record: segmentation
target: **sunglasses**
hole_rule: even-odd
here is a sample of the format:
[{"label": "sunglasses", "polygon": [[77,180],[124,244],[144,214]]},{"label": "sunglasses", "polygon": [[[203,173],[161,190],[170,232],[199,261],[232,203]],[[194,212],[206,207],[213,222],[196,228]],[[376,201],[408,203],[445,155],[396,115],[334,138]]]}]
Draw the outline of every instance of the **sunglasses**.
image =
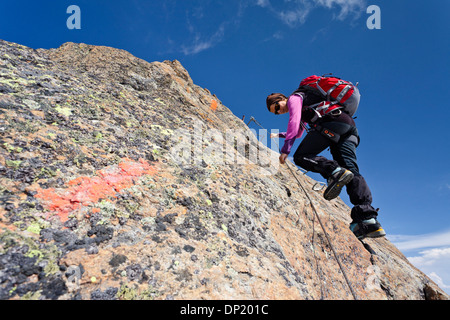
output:
[{"label": "sunglasses", "polygon": [[280,107],[280,106],[279,102],[277,102],[275,103],[275,107],[274,111],[275,115],[279,115]]}]

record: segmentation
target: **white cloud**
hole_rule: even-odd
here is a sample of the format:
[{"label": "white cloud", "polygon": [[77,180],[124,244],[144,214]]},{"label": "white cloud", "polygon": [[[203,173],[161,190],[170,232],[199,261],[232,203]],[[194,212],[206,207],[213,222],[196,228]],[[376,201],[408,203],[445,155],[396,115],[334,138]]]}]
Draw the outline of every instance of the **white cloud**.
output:
[{"label": "white cloud", "polygon": [[257,0],[256,3],[256,5],[260,6],[264,8],[270,6],[270,4],[269,0]]},{"label": "white cloud", "polygon": [[407,254],[407,259],[416,267],[426,274],[444,290],[450,295],[450,230],[442,232],[418,235],[390,235],[389,238],[399,250]]},{"label": "white cloud", "polygon": [[[217,19],[217,12],[221,12],[222,8],[220,4],[209,3],[205,3],[201,0],[190,11],[186,13],[186,22],[189,33],[186,37],[185,44],[180,46],[182,52],[186,55],[191,55],[196,54],[213,47],[222,42],[229,29],[238,29],[239,26],[248,5],[247,1],[241,1],[233,6],[234,5],[228,5],[225,1],[223,5],[232,6],[233,15],[227,14],[220,20]],[[269,0],[258,0],[258,5],[264,5],[264,2]]]},{"label": "white cloud", "polygon": [[446,246],[450,246],[450,230],[442,232],[418,235],[390,235],[389,238],[396,246],[399,250],[403,251],[412,250],[416,250],[426,248],[432,248]]},{"label": "white cloud", "polygon": [[443,183],[439,185],[438,190],[439,191],[443,191],[445,192],[450,190],[450,184],[448,183]]},{"label": "white cloud", "polygon": [[441,289],[445,290],[449,295],[450,293],[450,247],[445,248],[435,248],[428,250],[421,251],[418,255],[411,257],[407,258],[412,264],[423,272],[438,285]]},{"label": "white cloud", "polygon": [[[244,16],[246,9],[251,6],[258,6],[268,11],[285,24],[293,28],[297,27],[306,23],[308,18],[313,10],[320,8],[331,11],[333,19],[344,20],[350,17],[356,18],[365,11],[367,5],[366,0],[286,0],[282,1],[258,0],[241,0],[237,5],[233,16],[225,17],[219,28],[208,35],[201,27],[202,32],[198,31],[200,24],[206,19],[210,19],[214,16],[206,13],[211,10],[217,11],[221,9],[214,6],[198,2],[197,6],[187,13],[187,29],[190,34],[187,38],[186,44],[180,46],[182,52],[186,55],[191,55],[196,54],[213,47],[223,41],[226,33],[232,25],[237,29]],[[283,35],[279,32],[275,32],[272,39],[279,39]]]},{"label": "white cloud", "polygon": [[208,49],[212,47],[221,42],[224,36],[225,32],[225,24],[222,24],[215,33],[211,36],[205,39],[200,34],[196,34],[194,39],[192,43],[188,45],[183,45],[181,48],[182,52],[186,55],[196,54],[200,52]]},{"label": "white cloud", "polygon": [[350,13],[356,14],[358,17],[367,7],[367,2],[364,0],[312,0],[316,3],[329,9],[331,9],[335,6],[340,7],[340,13],[335,17],[340,20],[344,20]]},{"label": "white cloud", "polygon": [[291,10],[278,12],[278,17],[285,23],[292,27],[293,27],[299,24],[304,24],[310,12],[310,8],[306,7],[302,7],[300,8],[293,9]]},{"label": "white cloud", "polygon": [[434,272],[433,272],[428,275],[440,288],[445,289],[450,289],[450,286],[445,284],[443,281],[444,280],[440,277]]},{"label": "white cloud", "polygon": [[448,248],[435,248],[428,250],[426,250],[419,252],[420,256],[408,257],[409,261],[415,265],[428,266],[434,265],[438,260],[449,260],[450,262],[450,247]]},{"label": "white cloud", "polygon": [[355,18],[359,17],[364,12],[367,7],[367,0],[284,0],[281,7],[279,7],[280,1],[272,1],[272,3],[268,0],[256,0],[256,5],[265,8],[267,8],[284,23],[291,27],[296,27],[305,23],[311,12],[316,8],[325,8],[329,10],[337,10],[339,11],[333,14],[333,18],[341,21],[347,19],[351,14]]}]

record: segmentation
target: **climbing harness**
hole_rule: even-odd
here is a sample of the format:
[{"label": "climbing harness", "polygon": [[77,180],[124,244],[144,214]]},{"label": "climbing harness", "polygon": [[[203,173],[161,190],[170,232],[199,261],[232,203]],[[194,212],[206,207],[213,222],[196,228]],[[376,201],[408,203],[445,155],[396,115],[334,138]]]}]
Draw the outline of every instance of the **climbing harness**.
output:
[{"label": "climbing harness", "polygon": [[[303,185],[298,178],[290,166],[288,162],[286,162],[288,169],[289,169],[308,199],[315,216],[317,219],[324,233],[328,243],[338,264],[347,284],[352,295],[355,300],[359,300],[354,290],[340,261],[328,234],[322,222],[314,204],[313,204],[312,200],[307,191],[303,186]],[[253,121],[259,126],[263,129],[266,130],[256,119],[252,116],[248,124]],[[280,146],[277,144],[277,145],[281,154]],[[314,219],[313,221],[313,234],[314,232]],[[323,292],[322,295],[323,297]]]}]

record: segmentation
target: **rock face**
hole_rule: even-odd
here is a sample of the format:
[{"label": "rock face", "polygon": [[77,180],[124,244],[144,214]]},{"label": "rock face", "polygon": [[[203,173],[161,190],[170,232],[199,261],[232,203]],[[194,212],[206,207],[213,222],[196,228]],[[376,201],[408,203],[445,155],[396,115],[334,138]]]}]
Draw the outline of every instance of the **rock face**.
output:
[{"label": "rock face", "polygon": [[[348,285],[308,199],[286,165],[277,167],[277,154],[263,146],[244,123],[207,90],[196,86],[178,61],[146,62],[118,49],[68,43],[55,50],[36,50],[5,41],[0,42],[0,299],[353,299],[350,286],[358,299],[449,299],[443,291],[405,258],[387,239],[367,240],[377,255],[370,254],[348,229],[350,209],[339,199],[328,202],[312,187],[317,183],[299,171],[295,172],[313,201],[350,284]],[[256,162],[250,159],[255,148],[259,154]],[[224,161],[224,150],[229,157]]]}]

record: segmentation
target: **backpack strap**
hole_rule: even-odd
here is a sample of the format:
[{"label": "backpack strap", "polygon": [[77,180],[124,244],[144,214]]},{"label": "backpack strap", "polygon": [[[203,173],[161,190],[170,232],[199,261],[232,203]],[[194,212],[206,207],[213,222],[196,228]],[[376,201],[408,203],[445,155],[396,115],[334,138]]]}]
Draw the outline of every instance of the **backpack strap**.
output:
[{"label": "backpack strap", "polygon": [[[319,83],[321,79],[318,79],[316,82],[316,86],[317,88],[323,96],[326,96],[328,100],[329,95],[327,91],[326,93],[323,88],[319,85]],[[331,90],[330,95],[332,91],[333,90]]]},{"label": "backpack strap", "polygon": [[[328,101],[332,100],[330,98],[332,93],[339,85],[344,84],[344,82],[340,80],[337,83],[326,92],[327,101]],[[319,85],[318,86],[319,88]]]},{"label": "backpack strap", "polygon": [[346,95],[348,91],[354,87],[353,85],[349,84],[348,83],[345,87],[340,93],[337,97],[336,100],[339,102],[337,103],[341,103],[342,98]]}]

